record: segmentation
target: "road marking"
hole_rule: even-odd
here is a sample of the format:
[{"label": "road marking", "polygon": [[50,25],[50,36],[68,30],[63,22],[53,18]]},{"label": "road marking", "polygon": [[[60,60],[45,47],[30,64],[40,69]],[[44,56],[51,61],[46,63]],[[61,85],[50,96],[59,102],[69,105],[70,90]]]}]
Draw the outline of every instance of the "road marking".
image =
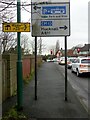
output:
[{"label": "road marking", "polygon": [[76,95],[78,99],[86,111],[90,114],[89,110],[87,109],[89,109],[86,105],[84,101],[79,97],[81,96]]},{"label": "road marking", "polygon": [[[77,98],[80,102],[81,104],[87,112],[88,113],[90,114],[90,109],[89,108],[84,101],[84,100],[81,99],[79,95],[75,92]],[[74,90],[75,91],[77,91],[78,92],[76,88],[77,87],[79,89],[78,87],[73,85],[70,81],[70,80],[69,76],[67,79],[69,83]],[[66,74],[62,73],[64,77],[66,76],[64,75]]]}]

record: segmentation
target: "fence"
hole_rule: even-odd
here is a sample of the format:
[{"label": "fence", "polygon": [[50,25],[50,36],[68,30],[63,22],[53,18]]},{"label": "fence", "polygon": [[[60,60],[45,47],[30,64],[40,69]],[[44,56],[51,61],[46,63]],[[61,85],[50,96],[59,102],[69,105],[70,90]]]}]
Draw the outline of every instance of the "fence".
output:
[{"label": "fence", "polygon": [[[27,78],[31,76],[30,75],[35,69],[35,57],[33,56],[27,55],[23,57],[23,78]],[[42,62],[42,57],[41,56],[37,56],[37,66],[39,66]]]}]

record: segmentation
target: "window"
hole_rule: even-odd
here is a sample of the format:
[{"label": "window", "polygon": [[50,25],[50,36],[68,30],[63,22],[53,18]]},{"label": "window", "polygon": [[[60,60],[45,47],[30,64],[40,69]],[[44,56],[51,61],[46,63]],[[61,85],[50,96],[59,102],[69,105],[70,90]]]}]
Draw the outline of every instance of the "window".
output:
[{"label": "window", "polygon": [[81,60],[77,59],[77,63],[80,63],[80,61]]},{"label": "window", "polygon": [[90,63],[90,59],[83,59],[82,58],[81,63]]}]

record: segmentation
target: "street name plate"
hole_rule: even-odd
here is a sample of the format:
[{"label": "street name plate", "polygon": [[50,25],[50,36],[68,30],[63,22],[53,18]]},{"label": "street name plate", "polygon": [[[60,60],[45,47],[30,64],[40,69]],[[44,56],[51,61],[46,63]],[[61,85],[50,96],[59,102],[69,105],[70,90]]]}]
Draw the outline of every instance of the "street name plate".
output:
[{"label": "street name plate", "polygon": [[70,36],[70,2],[65,2],[67,3],[63,2],[61,2],[56,3],[51,3],[43,4],[43,3],[41,4],[37,3],[39,4],[34,4],[33,2],[32,9],[32,13],[33,13],[31,17],[32,19],[32,36],[44,37],[51,36]]},{"label": "street name plate", "polygon": [[2,29],[3,27],[3,32],[30,32],[30,23],[3,23],[2,26],[3,24]]}]

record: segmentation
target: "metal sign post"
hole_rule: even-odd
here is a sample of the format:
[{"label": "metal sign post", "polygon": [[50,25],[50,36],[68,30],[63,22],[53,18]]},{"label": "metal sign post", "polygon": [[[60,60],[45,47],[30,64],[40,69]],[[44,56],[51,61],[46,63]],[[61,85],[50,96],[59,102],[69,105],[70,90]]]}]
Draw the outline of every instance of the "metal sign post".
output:
[{"label": "metal sign post", "polygon": [[[32,15],[31,13],[32,30],[32,36],[35,37],[35,69],[37,69],[36,66],[37,58],[36,60],[37,51],[36,47],[37,43],[36,44],[37,40],[37,37],[52,37],[61,36],[65,37],[65,101],[67,101],[67,36],[70,36],[70,0],[52,0],[48,2],[44,0],[38,1],[36,3],[36,0],[32,0],[31,5],[32,5],[31,7],[31,11]],[[37,71],[35,71],[35,99],[37,99]]]},{"label": "metal sign post", "polygon": [[[18,56],[17,60],[18,58],[17,63],[17,108],[18,110],[22,109],[22,105],[23,101],[22,103],[23,97],[23,92],[22,94],[23,89],[23,85],[22,76],[22,67],[21,54],[21,50],[20,41],[20,37],[21,33],[19,32],[17,32],[17,45],[18,51],[17,50],[18,54],[17,52]],[[17,0],[17,22],[21,22],[21,18],[20,5],[20,0]]]},{"label": "metal sign post", "polygon": [[65,36],[65,101],[67,101],[67,36]]},{"label": "metal sign post", "polygon": [[37,37],[35,35],[35,100],[37,100]]}]

